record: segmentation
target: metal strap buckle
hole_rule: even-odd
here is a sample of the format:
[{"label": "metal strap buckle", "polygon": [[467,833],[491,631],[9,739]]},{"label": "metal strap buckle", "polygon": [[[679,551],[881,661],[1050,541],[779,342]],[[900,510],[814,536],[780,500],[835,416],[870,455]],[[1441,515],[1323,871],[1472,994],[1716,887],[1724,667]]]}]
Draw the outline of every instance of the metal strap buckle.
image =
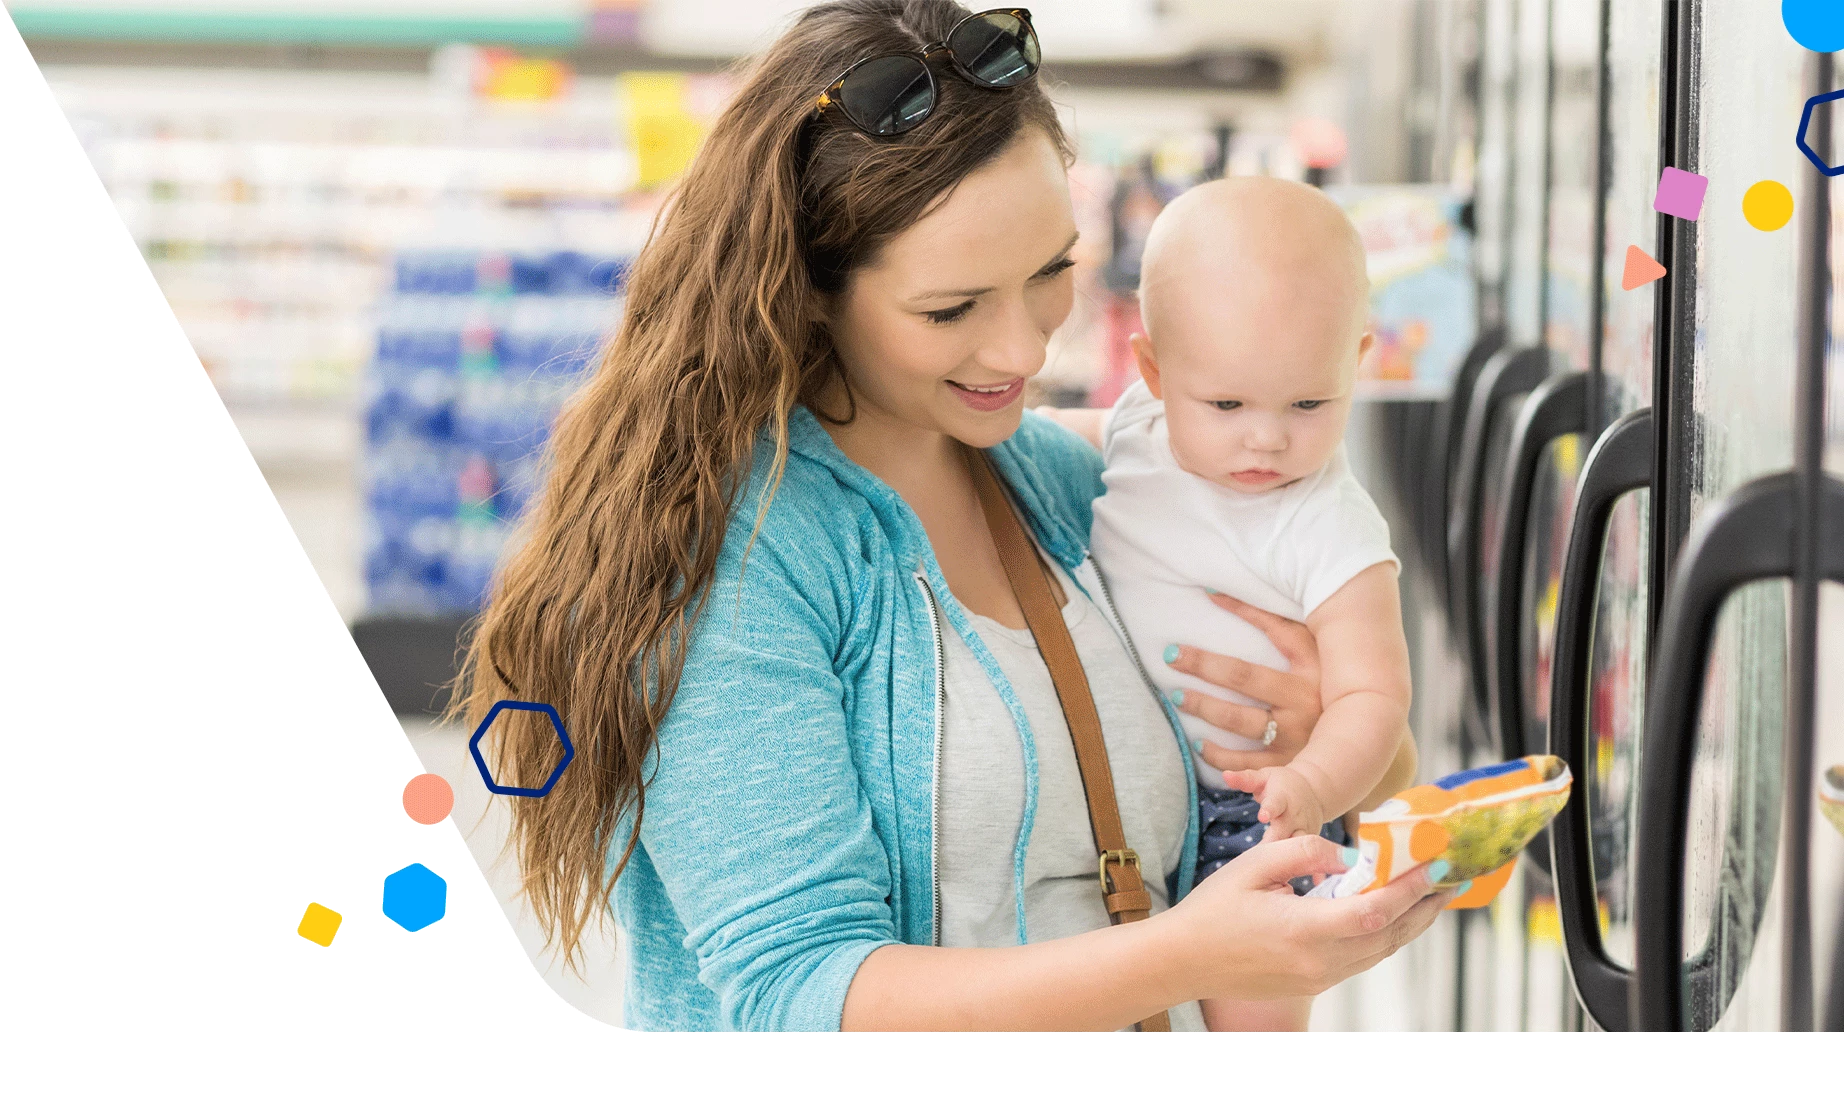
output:
[{"label": "metal strap buckle", "polygon": [[1100,886],[1104,896],[1114,894],[1106,871],[1111,860],[1123,866],[1131,865],[1137,870],[1140,865],[1139,855],[1131,847],[1123,850],[1113,851],[1104,851],[1099,854],[1099,864],[1098,869]]}]

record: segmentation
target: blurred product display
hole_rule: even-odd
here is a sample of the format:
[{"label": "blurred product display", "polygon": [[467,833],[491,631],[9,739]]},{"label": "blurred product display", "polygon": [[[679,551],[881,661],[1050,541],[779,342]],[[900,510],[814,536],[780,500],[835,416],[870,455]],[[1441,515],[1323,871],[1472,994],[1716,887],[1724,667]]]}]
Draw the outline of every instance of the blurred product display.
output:
[{"label": "blurred product display", "polygon": [[1447,186],[1336,186],[1327,192],[1344,206],[1362,238],[1368,262],[1375,343],[1359,374],[1365,391],[1374,396],[1440,398],[1451,392],[1454,378],[1476,336],[1478,307],[1473,276],[1472,237],[1461,216],[1468,197]]},{"label": "blurred product display", "polygon": [[365,479],[367,613],[374,616],[434,616],[471,613],[480,607],[507,533],[536,493],[542,449],[558,410],[577,385],[620,309],[619,294],[628,260],[561,251],[545,255],[439,252],[405,253],[396,260],[394,289],[382,304],[375,356],[367,381]]}]

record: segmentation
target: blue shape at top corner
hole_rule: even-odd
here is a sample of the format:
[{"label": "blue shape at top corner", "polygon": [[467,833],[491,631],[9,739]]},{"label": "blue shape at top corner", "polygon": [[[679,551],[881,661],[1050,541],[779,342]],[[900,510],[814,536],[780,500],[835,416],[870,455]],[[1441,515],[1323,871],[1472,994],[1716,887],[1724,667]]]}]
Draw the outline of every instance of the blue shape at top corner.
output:
[{"label": "blue shape at top corner", "polygon": [[387,876],[384,884],[383,913],[407,931],[416,932],[443,918],[445,914],[446,884],[444,879],[420,863],[415,863]]},{"label": "blue shape at top corner", "polygon": [[[469,750],[488,790],[495,794],[540,798],[550,793],[574,757],[574,749],[557,709],[548,703],[507,700],[500,700],[493,705],[470,739]],[[563,756],[540,788],[526,788],[501,785],[496,781],[488,767],[480,748],[480,742],[497,716],[504,710],[517,710],[543,713],[550,719],[563,750]]]},{"label": "blue shape at top corner", "polygon": [[1835,0],[1781,0],[1781,13],[1783,24],[1789,35],[1805,49],[1820,53],[1829,53],[1844,49],[1844,7]]},{"label": "blue shape at top corner", "polygon": [[1815,108],[1819,105],[1844,98],[1844,88],[1815,96],[1806,101],[1796,137],[1796,143],[1800,151],[1827,177],[1835,177],[1844,173],[1844,166],[1832,166],[1817,154],[1807,142],[1806,136]]}]

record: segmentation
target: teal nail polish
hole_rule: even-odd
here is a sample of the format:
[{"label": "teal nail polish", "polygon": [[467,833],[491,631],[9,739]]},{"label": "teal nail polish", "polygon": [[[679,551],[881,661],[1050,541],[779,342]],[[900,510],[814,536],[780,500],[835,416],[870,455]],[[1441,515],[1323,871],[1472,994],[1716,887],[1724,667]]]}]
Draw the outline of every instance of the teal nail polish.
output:
[{"label": "teal nail polish", "polygon": [[1461,884],[1452,894],[1456,897],[1465,895],[1469,891],[1473,885],[1473,881],[1470,879]]},{"label": "teal nail polish", "polygon": [[1356,867],[1360,858],[1360,851],[1354,847],[1343,847],[1340,852],[1343,864],[1348,867]]},{"label": "teal nail polish", "polygon": [[1431,882],[1437,884],[1444,880],[1452,871],[1449,863],[1445,859],[1433,862],[1428,868],[1428,875]]},{"label": "teal nail polish", "polygon": [[1194,753],[1200,754],[1203,746],[1203,742],[1201,738],[1187,736],[1186,740],[1189,746]]},{"label": "teal nail polish", "polygon": [[1211,596],[1219,595],[1221,592],[1211,588],[1205,588],[1206,594]]},{"label": "teal nail polish", "polygon": [[1166,647],[1163,653],[1163,659],[1165,663],[1170,664],[1174,663],[1179,655],[1179,649],[1177,645],[1173,644]]},{"label": "teal nail polish", "polygon": [[1167,693],[1167,698],[1174,708],[1181,708],[1184,700],[1185,692],[1181,689],[1174,689]]}]

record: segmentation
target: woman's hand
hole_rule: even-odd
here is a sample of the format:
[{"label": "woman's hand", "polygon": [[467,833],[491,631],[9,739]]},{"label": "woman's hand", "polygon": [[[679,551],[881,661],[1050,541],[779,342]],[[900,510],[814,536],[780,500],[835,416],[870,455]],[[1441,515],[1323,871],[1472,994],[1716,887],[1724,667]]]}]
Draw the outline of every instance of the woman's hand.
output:
[{"label": "woman's hand", "polygon": [[1206,762],[1225,771],[1249,771],[1284,765],[1304,747],[1321,714],[1319,654],[1316,639],[1307,627],[1224,594],[1209,593],[1209,601],[1261,630],[1289,662],[1290,671],[1280,671],[1188,645],[1180,645],[1177,657],[1169,663],[1171,668],[1267,704],[1269,709],[1236,703],[1192,690],[1185,691],[1181,709],[1199,719],[1244,737],[1261,738],[1271,714],[1277,728],[1273,743],[1262,751],[1231,750],[1206,740],[1201,755]]},{"label": "woman's hand", "polygon": [[[1194,716],[1244,736],[1261,737],[1271,712],[1278,729],[1273,743],[1264,750],[1232,750],[1206,741],[1201,754],[1205,762],[1228,773],[1257,771],[1287,765],[1306,744],[1321,714],[1319,653],[1316,639],[1308,627],[1226,595],[1209,592],[1209,601],[1259,628],[1289,661],[1291,670],[1284,672],[1190,646],[1179,646],[1179,655],[1170,667],[1270,704],[1271,711],[1240,704],[1188,690],[1180,707]],[[1392,765],[1372,792],[1345,818],[1353,830],[1357,815],[1414,784],[1418,763],[1416,744],[1412,733],[1405,731]]]},{"label": "woman's hand", "polygon": [[1454,893],[1433,894],[1430,867],[1446,874],[1445,861],[1418,868],[1375,891],[1341,899],[1304,898],[1294,894],[1287,882],[1295,876],[1340,873],[1346,868],[1339,846],[1319,837],[1305,836],[1256,845],[1211,875],[1175,907],[1150,921],[1166,920],[1183,935],[1180,944],[1200,956],[1194,964],[1203,982],[1195,987],[1198,997],[1261,1000],[1316,995],[1383,960],[1423,932]]}]

